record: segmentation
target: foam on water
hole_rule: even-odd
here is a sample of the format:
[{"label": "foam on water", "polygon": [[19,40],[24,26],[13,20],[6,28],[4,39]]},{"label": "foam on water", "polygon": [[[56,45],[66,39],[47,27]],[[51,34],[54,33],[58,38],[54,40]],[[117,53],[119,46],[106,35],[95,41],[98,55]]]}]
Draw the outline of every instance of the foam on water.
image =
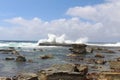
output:
[{"label": "foam on water", "polygon": [[37,42],[27,41],[11,41],[5,42],[7,41],[0,41],[0,47],[17,47],[32,48],[37,48],[44,47],[42,48],[47,47],[56,47],[54,46],[39,46],[39,43],[57,43],[55,44],[59,43],[64,44],[64,43],[68,44],[72,44],[77,43],[77,44],[82,43],[89,45],[100,46],[107,46],[116,47],[120,47],[120,42],[114,43],[88,43],[88,40],[90,40],[86,37],[81,37],[78,39],[74,41],[66,39],[66,35],[64,34],[60,36],[57,36],[53,34],[48,34],[48,39],[41,39]]}]

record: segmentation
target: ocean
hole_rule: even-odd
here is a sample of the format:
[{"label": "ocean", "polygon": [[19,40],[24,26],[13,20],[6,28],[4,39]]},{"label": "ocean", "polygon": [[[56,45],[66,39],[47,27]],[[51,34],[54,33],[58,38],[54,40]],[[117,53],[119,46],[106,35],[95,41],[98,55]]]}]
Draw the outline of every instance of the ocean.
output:
[{"label": "ocean", "polygon": [[[0,49],[10,49],[11,47],[15,49],[17,51],[22,55],[26,57],[27,61],[28,62],[21,62],[23,63],[17,62],[14,60],[5,60],[5,58],[10,57],[16,58],[16,55],[10,54],[11,53],[5,54],[1,52],[0,53],[0,76],[5,76],[10,77],[23,72],[37,72],[39,70],[49,67],[54,64],[72,63],[80,64],[82,64],[80,63],[84,64],[84,62],[79,60],[80,59],[75,58],[71,58],[65,55],[67,55],[72,52],[69,51],[69,47],[52,46],[39,46],[37,41],[11,41],[1,40],[0,43]],[[110,47],[111,50],[116,51],[116,49],[117,48],[113,48],[114,47],[118,47],[117,50],[119,49],[120,43],[92,43],[94,42],[90,43],[91,42],[85,44],[92,45],[103,46],[107,46],[112,47],[111,49]],[[116,52],[116,55],[112,54],[105,54],[107,60],[114,58],[118,56],[120,56],[119,53],[120,52]],[[39,57],[46,54],[50,54],[54,56],[53,57],[52,59],[48,59],[44,60]],[[91,54],[84,54],[82,55],[81,56],[81,57],[86,58],[91,58],[94,56]],[[32,62],[29,62],[29,60],[32,60]],[[106,65],[107,67],[107,64]]]}]

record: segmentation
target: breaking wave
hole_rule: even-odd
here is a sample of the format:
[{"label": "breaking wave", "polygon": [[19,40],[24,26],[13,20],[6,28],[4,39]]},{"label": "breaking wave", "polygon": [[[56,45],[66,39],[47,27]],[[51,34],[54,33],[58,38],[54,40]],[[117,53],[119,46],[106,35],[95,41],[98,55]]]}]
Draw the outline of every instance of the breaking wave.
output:
[{"label": "breaking wave", "polygon": [[42,39],[38,41],[38,45],[40,43],[59,43],[64,44],[65,43],[69,44],[76,43],[87,43],[88,42],[88,38],[87,37],[79,38],[79,39],[75,41],[69,40],[67,40],[65,35],[64,34],[60,36],[57,36],[53,34],[48,34],[48,39]]}]

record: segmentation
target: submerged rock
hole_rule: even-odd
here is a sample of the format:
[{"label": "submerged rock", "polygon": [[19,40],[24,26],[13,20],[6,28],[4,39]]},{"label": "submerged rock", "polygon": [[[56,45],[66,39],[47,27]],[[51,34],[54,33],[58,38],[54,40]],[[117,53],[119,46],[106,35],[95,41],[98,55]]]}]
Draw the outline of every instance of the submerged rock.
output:
[{"label": "submerged rock", "polygon": [[72,53],[71,54],[67,54],[66,56],[71,57],[76,57],[77,55]]},{"label": "submerged rock", "polygon": [[104,55],[100,54],[96,54],[95,57],[102,58],[104,58]]},{"label": "submerged rock", "polygon": [[98,59],[94,61],[96,62],[94,63],[99,64],[105,64],[106,62],[106,61],[101,59]]},{"label": "submerged rock", "polygon": [[45,55],[40,56],[41,59],[48,59],[53,58],[53,55],[49,54]]},{"label": "submerged rock", "polygon": [[17,62],[25,62],[26,60],[27,59],[23,56],[18,56],[16,59]]},{"label": "submerged rock", "polygon": [[13,80],[39,80],[37,74],[33,73],[21,73],[21,74],[15,77],[13,77]]},{"label": "submerged rock", "polygon": [[8,58],[5,58],[5,60],[15,60],[15,58],[10,57],[6,57]]}]

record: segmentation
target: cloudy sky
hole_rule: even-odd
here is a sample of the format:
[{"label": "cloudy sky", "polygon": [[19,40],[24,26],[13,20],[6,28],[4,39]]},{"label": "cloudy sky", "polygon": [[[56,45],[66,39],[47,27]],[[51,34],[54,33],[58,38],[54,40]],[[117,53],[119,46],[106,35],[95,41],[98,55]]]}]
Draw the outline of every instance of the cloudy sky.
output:
[{"label": "cloudy sky", "polygon": [[56,34],[54,35],[60,36],[64,34],[67,38],[65,39],[76,40],[80,38],[87,38],[89,42],[119,42],[120,40],[120,0],[0,0],[0,40],[38,40],[43,38],[47,38],[48,33],[49,34]]}]

